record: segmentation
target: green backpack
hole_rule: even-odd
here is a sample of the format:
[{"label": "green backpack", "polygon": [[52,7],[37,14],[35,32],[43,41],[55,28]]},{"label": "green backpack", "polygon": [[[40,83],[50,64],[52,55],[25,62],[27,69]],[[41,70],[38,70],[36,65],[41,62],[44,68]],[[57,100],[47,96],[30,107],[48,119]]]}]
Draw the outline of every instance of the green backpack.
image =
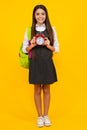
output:
[{"label": "green backpack", "polygon": [[[25,68],[29,68],[30,60],[29,56],[27,55],[29,54],[27,54],[22,51],[23,43],[22,43],[20,47],[19,53],[20,65],[20,66]],[[32,39],[31,38],[31,28],[29,26],[27,29],[28,40]]]}]

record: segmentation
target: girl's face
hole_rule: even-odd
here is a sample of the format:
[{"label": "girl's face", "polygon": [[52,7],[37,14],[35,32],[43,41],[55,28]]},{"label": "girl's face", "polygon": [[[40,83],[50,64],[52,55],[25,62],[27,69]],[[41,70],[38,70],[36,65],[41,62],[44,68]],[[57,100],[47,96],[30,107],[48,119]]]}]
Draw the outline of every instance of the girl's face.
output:
[{"label": "girl's face", "polygon": [[37,24],[41,25],[42,24],[43,24],[46,18],[46,12],[42,9],[37,9],[35,13],[35,18],[37,22]]}]

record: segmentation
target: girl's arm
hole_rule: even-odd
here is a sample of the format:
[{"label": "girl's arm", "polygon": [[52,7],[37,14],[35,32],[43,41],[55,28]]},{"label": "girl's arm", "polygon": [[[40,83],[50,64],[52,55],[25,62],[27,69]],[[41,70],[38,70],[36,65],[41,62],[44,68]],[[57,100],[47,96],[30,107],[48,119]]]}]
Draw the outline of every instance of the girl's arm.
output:
[{"label": "girl's arm", "polygon": [[23,44],[22,51],[25,53],[29,53],[26,51],[26,47],[27,48],[29,43],[28,42],[28,38],[27,31],[29,30],[26,29],[24,36]]},{"label": "girl's arm", "polygon": [[32,48],[36,46],[34,38],[35,39],[34,37],[30,42],[31,44],[30,46],[29,43],[27,32],[27,28],[24,35],[23,45],[22,50],[24,53],[28,53]]},{"label": "girl's arm", "polygon": [[54,36],[54,45],[53,45],[55,49],[54,52],[59,52],[59,44],[58,37],[56,31],[54,27],[52,27]]},{"label": "girl's arm", "polygon": [[35,37],[33,37],[33,39],[29,41],[30,43],[30,44],[27,48],[26,46],[26,51],[29,52],[31,50],[33,50],[31,49],[37,45],[35,41]]},{"label": "girl's arm", "polygon": [[59,44],[58,40],[54,26],[53,28],[54,40],[54,45],[52,45],[54,46],[50,45],[50,42],[48,38],[46,38],[46,39],[43,45],[44,45],[50,50],[54,52],[59,52]]},{"label": "girl's arm", "polygon": [[55,50],[55,48],[49,44],[45,46],[50,50],[54,52]]},{"label": "girl's arm", "polygon": [[50,44],[50,40],[47,38],[45,38],[45,41],[43,45],[45,45],[49,50],[54,51],[55,51],[55,50],[54,46],[51,46]]}]

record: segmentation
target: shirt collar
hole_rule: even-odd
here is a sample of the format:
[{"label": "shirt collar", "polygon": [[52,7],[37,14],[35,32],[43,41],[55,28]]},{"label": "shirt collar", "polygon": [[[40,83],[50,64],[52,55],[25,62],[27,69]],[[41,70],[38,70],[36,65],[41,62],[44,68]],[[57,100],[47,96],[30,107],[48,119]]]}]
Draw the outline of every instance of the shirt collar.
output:
[{"label": "shirt collar", "polygon": [[37,24],[36,25],[36,31],[43,31],[47,28],[46,27],[45,23],[41,25],[41,26]]}]

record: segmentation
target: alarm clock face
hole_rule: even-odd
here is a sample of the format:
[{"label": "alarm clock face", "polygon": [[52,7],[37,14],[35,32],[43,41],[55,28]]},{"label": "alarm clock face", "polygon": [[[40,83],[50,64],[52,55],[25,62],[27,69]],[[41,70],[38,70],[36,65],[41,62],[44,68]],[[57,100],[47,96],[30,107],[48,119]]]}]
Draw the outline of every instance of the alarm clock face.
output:
[{"label": "alarm clock face", "polygon": [[44,38],[40,36],[36,38],[36,42],[38,45],[42,45],[44,42]]}]

